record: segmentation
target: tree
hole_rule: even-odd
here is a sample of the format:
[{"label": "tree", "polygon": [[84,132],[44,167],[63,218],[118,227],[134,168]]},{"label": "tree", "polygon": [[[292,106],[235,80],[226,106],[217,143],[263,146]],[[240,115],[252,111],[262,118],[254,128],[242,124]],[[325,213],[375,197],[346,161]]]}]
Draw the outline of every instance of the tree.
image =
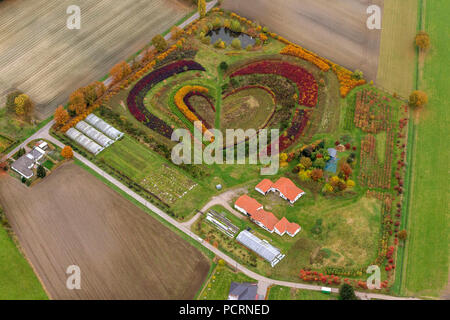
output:
[{"label": "tree", "polygon": [[416,36],[415,39],[416,46],[421,50],[425,51],[429,49],[430,45],[430,38],[427,32],[423,31],[419,31]]},{"label": "tree", "polygon": [[152,44],[156,49],[159,52],[161,52],[167,49],[168,46],[166,41],[162,35],[158,34],[159,35],[154,36],[152,40]]},{"label": "tree", "polygon": [[62,149],[61,153],[61,157],[62,155],[65,159],[69,159],[73,158],[73,151],[71,147],[70,146],[66,146]]},{"label": "tree", "polygon": [[206,0],[198,0],[198,12],[201,18],[205,17],[206,13]]},{"label": "tree", "polygon": [[347,162],[343,162],[345,163],[342,163],[340,168],[341,170],[344,174],[346,178],[347,180],[348,178],[352,173],[352,169],[348,163]]},{"label": "tree", "polygon": [[339,292],[339,296],[341,300],[357,300],[357,298],[355,294],[354,289],[350,284],[345,283],[340,287]]},{"label": "tree", "polygon": [[20,95],[16,97],[14,101],[15,105],[15,113],[19,116],[31,116],[34,106],[30,98],[25,94],[20,94]]},{"label": "tree", "polygon": [[76,113],[77,115],[81,114],[85,111],[87,106],[85,98],[84,89],[80,88],[82,89],[78,89],[71,94],[69,98],[69,110]]},{"label": "tree", "polygon": [[110,70],[110,73],[114,80],[114,82],[118,82],[125,78],[126,77],[131,73],[131,67],[124,61],[122,61],[118,63]]},{"label": "tree", "polygon": [[346,183],[348,188],[353,188],[355,186],[355,182],[353,180],[349,179]]},{"label": "tree", "polygon": [[231,46],[235,49],[240,49],[242,48],[240,39],[238,38],[236,38],[232,40]]},{"label": "tree", "polygon": [[312,162],[310,158],[306,157],[301,157],[300,159],[300,163],[307,169],[311,167],[312,166]]},{"label": "tree", "polygon": [[39,165],[37,169],[37,177],[40,178],[44,178],[46,176],[46,172],[44,167],[41,165]]},{"label": "tree", "polygon": [[316,159],[313,163],[313,167],[320,168],[318,169],[322,169],[324,168],[326,164],[324,159],[322,158],[316,158]]},{"label": "tree", "polygon": [[406,230],[402,230],[398,232],[398,237],[399,239],[404,241],[405,239],[406,241],[407,236],[407,232]]},{"label": "tree", "polygon": [[417,91],[413,91],[409,98],[409,102],[410,106],[417,107],[422,107],[426,105],[428,101],[428,97],[426,93],[422,91],[416,90]]},{"label": "tree", "polygon": [[8,112],[15,113],[16,109],[15,99],[20,95],[23,93],[20,91],[15,91],[13,92],[12,92],[7,95],[6,106]]},{"label": "tree", "polygon": [[314,169],[313,171],[312,169],[311,176],[312,180],[316,181],[320,180],[323,176],[323,170],[319,169]]},{"label": "tree", "polygon": [[55,110],[54,117],[55,122],[58,126],[62,126],[66,124],[70,118],[68,113],[67,110],[64,109],[62,105],[61,105]]},{"label": "tree", "polygon": [[173,26],[171,29],[171,38],[172,40],[176,40],[180,38],[183,34],[185,32],[181,28],[177,26]]}]

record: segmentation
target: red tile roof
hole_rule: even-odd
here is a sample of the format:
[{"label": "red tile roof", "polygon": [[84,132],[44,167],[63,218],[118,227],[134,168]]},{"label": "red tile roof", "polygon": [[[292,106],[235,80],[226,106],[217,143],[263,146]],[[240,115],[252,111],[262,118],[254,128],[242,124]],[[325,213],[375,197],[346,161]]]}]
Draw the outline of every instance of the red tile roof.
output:
[{"label": "red tile roof", "polygon": [[284,216],[275,226],[275,227],[279,232],[283,234],[286,231],[292,235],[301,227],[298,224],[289,222]]},{"label": "red tile roof", "polygon": [[249,214],[251,215],[255,213],[258,209],[262,208],[262,205],[254,199],[245,194],[244,194],[236,200],[235,205],[243,209]]},{"label": "red tile roof", "polygon": [[253,214],[251,216],[252,219],[259,222],[265,226],[268,229],[272,231],[274,227],[278,222],[278,220],[273,213],[261,209],[259,210],[258,210]]},{"label": "red tile roof", "polygon": [[304,191],[296,186],[290,179],[283,177],[281,177],[274,183],[272,187],[280,191],[288,200],[293,201],[296,199],[298,195],[304,192]]},{"label": "red tile roof", "polygon": [[263,192],[265,193],[272,187],[273,183],[271,180],[267,179],[263,179],[255,188],[259,189]]}]

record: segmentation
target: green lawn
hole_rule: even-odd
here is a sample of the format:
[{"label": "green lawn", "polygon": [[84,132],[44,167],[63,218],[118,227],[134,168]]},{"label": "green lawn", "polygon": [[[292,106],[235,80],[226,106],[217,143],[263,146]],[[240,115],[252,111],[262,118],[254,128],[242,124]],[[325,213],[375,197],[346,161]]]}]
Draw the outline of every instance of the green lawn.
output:
[{"label": "green lawn", "polygon": [[44,300],[48,299],[46,294],[31,267],[16,247],[14,243],[10,238],[4,228],[0,226],[0,300]]},{"label": "green lawn", "polygon": [[270,288],[269,293],[268,300],[337,300],[337,294],[328,294],[317,291],[298,289],[280,286],[274,286]]},{"label": "green lawn", "polygon": [[403,275],[402,293],[406,295],[430,296],[439,297],[448,284],[449,256],[449,240],[448,235],[449,225],[448,160],[450,156],[446,139],[449,135],[448,124],[448,103],[450,96],[448,89],[450,46],[448,39],[450,32],[447,16],[450,9],[450,2],[445,0],[426,1],[426,19],[425,30],[430,34],[432,46],[426,57],[423,73],[423,78],[418,87],[429,94],[429,104],[419,112],[416,127],[414,155],[412,167],[412,188],[410,197],[408,229],[409,237],[407,244],[406,263]]},{"label": "green lawn", "polygon": [[231,282],[245,282],[256,283],[256,281],[242,273],[233,271],[227,266],[218,266],[211,276],[204,289],[198,297],[198,300],[227,300]]}]

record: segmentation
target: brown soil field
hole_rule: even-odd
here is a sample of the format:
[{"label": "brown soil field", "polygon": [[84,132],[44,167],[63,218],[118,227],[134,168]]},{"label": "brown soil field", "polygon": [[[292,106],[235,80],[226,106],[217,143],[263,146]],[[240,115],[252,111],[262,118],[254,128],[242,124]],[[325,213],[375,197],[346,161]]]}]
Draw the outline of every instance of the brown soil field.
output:
[{"label": "brown soil field", "polygon": [[272,31],[279,34],[293,42],[298,44],[351,70],[359,69],[363,71],[366,79],[375,80],[377,75],[379,50],[380,46],[381,30],[369,30],[366,25],[368,15],[366,11],[368,6],[374,4],[379,5],[383,10],[383,0],[254,0],[250,1],[234,0],[224,0],[223,7],[265,25]]},{"label": "brown soil field", "polygon": [[[192,299],[200,288],[209,270],[209,260],[194,247],[149,215],[119,195],[96,178],[72,162],[61,167],[37,185],[28,188],[10,176],[0,176],[0,201],[25,253],[52,299]],[[66,287],[67,276],[66,271],[69,265],[78,265],[81,270],[81,290],[69,290]]]},{"label": "brown soil field", "polygon": [[[2,96],[13,88],[17,88],[27,93],[36,104],[36,115],[42,119],[50,115],[59,104],[65,104],[71,92],[105,76],[114,64],[127,58],[148,44],[154,35],[165,31],[193,9],[187,1],[175,0],[77,0],[42,0],[38,1],[20,0],[0,1],[0,102]],[[74,4],[81,8],[81,30],[70,30],[65,26],[69,16],[66,12],[67,7]]]}]

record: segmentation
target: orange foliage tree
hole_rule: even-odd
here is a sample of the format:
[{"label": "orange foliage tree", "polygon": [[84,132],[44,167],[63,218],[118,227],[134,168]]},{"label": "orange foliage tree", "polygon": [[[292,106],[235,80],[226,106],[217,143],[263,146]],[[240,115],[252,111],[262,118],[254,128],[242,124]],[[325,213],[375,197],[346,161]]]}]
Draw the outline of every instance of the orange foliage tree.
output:
[{"label": "orange foliage tree", "polygon": [[62,155],[65,159],[69,159],[73,158],[73,151],[71,147],[70,146],[66,146],[62,149],[61,153],[61,157]]},{"label": "orange foliage tree", "polygon": [[55,123],[59,126],[61,126],[67,123],[69,119],[70,118],[68,113],[67,110],[64,109],[62,105],[61,105],[55,110],[54,117]]},{"label": "orange foliage tree", "polygon": [[124,61],[122,61],[115,65],[110,71],[110,73],[114,80],[114,82],[118,82],[128,76],[131,72],[131,67]]}]

